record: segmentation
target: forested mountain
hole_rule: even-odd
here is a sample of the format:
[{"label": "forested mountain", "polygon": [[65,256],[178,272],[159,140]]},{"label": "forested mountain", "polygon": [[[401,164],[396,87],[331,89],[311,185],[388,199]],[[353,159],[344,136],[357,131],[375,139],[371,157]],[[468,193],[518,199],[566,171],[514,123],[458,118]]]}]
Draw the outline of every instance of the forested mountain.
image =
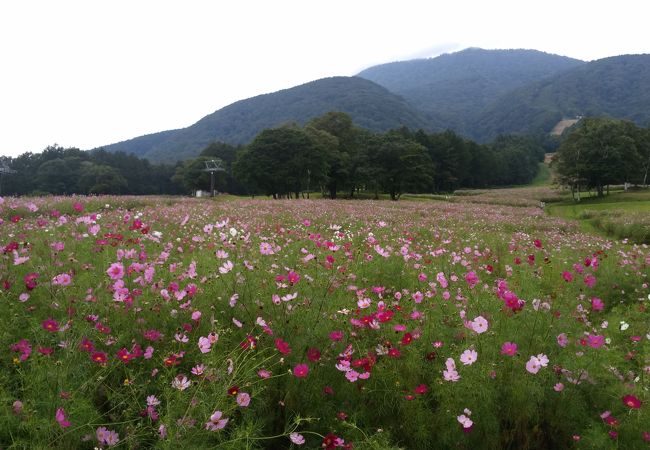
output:
[{"label": "forested mountain", "polygon": [[461,134],[474,135],[475,124],[479,120],[484,109],[490,106],[501,97],[515,89],[556,74],[584,65],[583,61],[533,50],[486,50],[475,48],[470,48],[465,50],[432,58],[390,63],[371,67],[361,72],[358,76],[371,80],[402,96],[415,107],[425,114],[430,122],[440,127],[453,129]]},{"label": "forested mountain", "polygon": [[[413,128],[429,128],[425,119],[403,99],[371,81],[357,77],[333,77],[315,81],[271,94],[267,94],[236,102],[207,116],[188,128],[145,136],[103,147],[109,151],[134,152],[153,161],[171,162],[197,156],[201,150],[216,140],[235,145],[249,143],[261,130],[292,122],[302,125],[311,119],[330,111],[341,111],[349,114],[357,126],[374,131],[384,131],[404,125]],[[142,151],[150,141],[152,145],[146,151]]]},{"label": "forested mountain", "polygon": [[197,156],[201,150],[216,140],[233,145],[248,144],[261,130],[292,122],[303,125],[313,118],[330,111],[340,111],[349,114],[356,126],[373,131],[384,131],[405,125],[412,129],[420,128],[430,132],[448,129],[479,142],[488,142],[505,133],[547,135],[559,120],[579,116],[605,116],[632,120],[644,127],[650,120],[650,55],[633,55],[613,57],[586,63],[578,60],[531,50],[485,50],[474,48],[434,58],[392,63],[368,68],[355,77],[335,77],[318,80],[288,89],[239,101],[214,112],[187,128],[151,134],[104,147],[108,151],[124,151],[157,162],[172,162]]},{"label": "forested mountain", "polygon": [[181,130],[168,130],[134,138],[115,144],[108,145],[102,148],[110,152],[115,152],[122,151],[126,153],[133,154],[139,157],[147,157],[146,154],[153,148],[169,139]]},{"label": "forested mountain", "polygon": [[590,116],[603,116],[634,121],[639,125],[646,126],[650,121],[650,55],[623,55],[594,61],[581,66],[520,88],[503,96],[489,108],[485,110],[471,135],[479,139],[485,139],[503,133],[540,133],[547,132],[563,117]]}]

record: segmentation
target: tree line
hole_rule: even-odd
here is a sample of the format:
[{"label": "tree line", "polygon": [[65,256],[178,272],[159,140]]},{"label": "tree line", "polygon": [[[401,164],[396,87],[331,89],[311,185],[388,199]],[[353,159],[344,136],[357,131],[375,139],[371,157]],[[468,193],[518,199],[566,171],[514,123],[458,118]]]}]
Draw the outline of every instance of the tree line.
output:
[{"label": "tree line", "polygon": [[209,176],[201,171],[206,160],[221,158],[227,170],[218,181],[218,189],[237,194],[266,195],[278,198],[299,197],[309,192],[320,192],[331,199],[341,196],[353,199],[358,192],[387,193],[395,201],[405,192],[417,193],[450,192],[461,187],[481,188],[529,183],[537,173],[538,165],[547,150],[542,140],[524,136],[501,136],[491,143],[483,145],[463,138],[452,131],[429,133],[402,128],[383,133],[375,133],[354,126],[349,115],[339,112],[331,112],[312,120],[304,126],[293,124],[261,131],[249,145],[236,148],[222,143],[215,143],[204,150],[198,158],[186,160],[176,173],[174,178],[190,189],[199,189],[209,185]]},{"label": "tree line", "polygon": [[236,147],[218,141],[210,145],[198,156],[173,165],[157,164],[121,152],[113,153],[102,150],[87,152],[74,148],[49,147],[40,154],[26,153],[14,159],[5,158],[5,162],[18,173],[5,177],[2,192],[12,194],[178,194],[210,189],[210,175],[204,171],[206,161],[219,159],[226,170],[216,175],[216,190],[237,195],[267,195],[277,198],[298,197],[315,191],[329,198],[345,197],[353,198],[362,192],[377,196],[384,192],[396,201],[405,192],[418,193],[451,192],[459,188],[482,188],[529,183],[537,173],[539,163],[548,149],[542,140],[525,136],[501,136],[489,144],[480,144],[462,137],[451,131],[432,133],[411,130],[405,127],[383,133],[376,133],[354,126],[349,115],[339,112],[331,112],[313,119],[304,126],[293,124],[261,131],[249,145]]},{"label": "tree line", "polygon": [[83,151],[77,148],[64,148],[57,145],[47,147],[42,153],[26,152],[15,158],[5,157],[0,158],[0,165],[6,165],[16,172],[2,178],[2,193],[12,195],[38,195],[51,194],[58,195],[81,194],[132,194],[136,195],[155,194],[180,194],[185,192],[184,187],[171,179],[178,167],[164,164],[153,165],[147,159],[141,159],[133,155],[120,152],[113,153],[102,150],[92,151]]}]

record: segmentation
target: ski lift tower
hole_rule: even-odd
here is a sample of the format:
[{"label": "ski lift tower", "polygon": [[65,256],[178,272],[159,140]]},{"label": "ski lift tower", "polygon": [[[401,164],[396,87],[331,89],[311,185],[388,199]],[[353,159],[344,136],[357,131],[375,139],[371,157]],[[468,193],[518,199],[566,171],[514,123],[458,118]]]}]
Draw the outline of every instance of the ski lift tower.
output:
[{"label": "ski lift tower", "polygon": [[205,169],[202,171],[210,173],[210,196],[214,198],[215,186],[215,172],[225,172],[225,168],[223,168],[222,163],[223,163],[221,159],[211,160],[205,161]]},{"label": "ski lift tower", "polygon": [[0,196],[2,193],[2,181],[3,177],[5,174],[9,174],[16,173],[16,171],[9,168],[6,164],[2,164],[1,166],[0,164]]}]

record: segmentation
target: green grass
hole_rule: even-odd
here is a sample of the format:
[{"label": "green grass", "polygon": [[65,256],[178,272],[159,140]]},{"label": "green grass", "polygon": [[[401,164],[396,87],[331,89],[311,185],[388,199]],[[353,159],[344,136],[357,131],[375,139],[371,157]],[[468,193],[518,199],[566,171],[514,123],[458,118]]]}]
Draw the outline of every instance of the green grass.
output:
[{"label": "green grass", "polygon": [[534,179],[532,180],[531,185],[534,186],[543,186],[551,184],[551,173],[548,165],[544,162],[540,162],[538,172]]},{"label": "green grass", "polygon": [[650,240],[650,190],[635,190],[633,191],[614,191],[605,197],[583,197],[579,203],[568,201],[547,206],[546,211],[551,215],[573,220],[578,220],[583,231],[620,239],[629,239],[634,242],[647,244]]}]

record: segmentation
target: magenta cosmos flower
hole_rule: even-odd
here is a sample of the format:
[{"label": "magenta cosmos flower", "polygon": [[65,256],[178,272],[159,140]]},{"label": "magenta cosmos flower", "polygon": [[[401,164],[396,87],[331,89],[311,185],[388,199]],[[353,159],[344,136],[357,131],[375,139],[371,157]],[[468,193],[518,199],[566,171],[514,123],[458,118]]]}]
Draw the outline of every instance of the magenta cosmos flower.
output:
[{"label": "magenta cosmos flower", "polygon": [[622,399],[623,403],[627,406],[632,409],[638,409],[641,407],[642,403],[639,398],[633,395],[625,395]]},{"label": "magenta cosmos flower", "polygon": [[516,343],[508,342],[506,342],[502,345],[501,350],[501,354],[509,356],[515,356],[517,352],[518,347]]},{"label": "magenta cosmos flower", "polygon": [[297,377],[298,378],[306,378],[309,372],[309,367],[305,364],[299,364],[294,367],[293,371],[293,375]]},{"label": "magenta cosmos flower", "polygon": [[120,263],[112,263],[109,268],[106,272],[109,277],[114,280],[122,279],[124,276],[125,272],[124,270],[124,266]]}]

